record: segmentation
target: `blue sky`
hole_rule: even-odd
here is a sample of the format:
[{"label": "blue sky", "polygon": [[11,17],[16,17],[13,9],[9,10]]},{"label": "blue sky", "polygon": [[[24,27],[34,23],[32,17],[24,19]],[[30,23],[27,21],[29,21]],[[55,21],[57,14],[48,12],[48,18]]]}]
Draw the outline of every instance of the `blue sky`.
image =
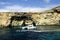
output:
[{"label": "blue sky", "polygon": [[7,11],[11,12],[9,11],[14,12],[38,12],[50,9],[57,6],[60,6],[60,0],[0,0],[0,12],[6,12],[4,11],[9,12]]}]

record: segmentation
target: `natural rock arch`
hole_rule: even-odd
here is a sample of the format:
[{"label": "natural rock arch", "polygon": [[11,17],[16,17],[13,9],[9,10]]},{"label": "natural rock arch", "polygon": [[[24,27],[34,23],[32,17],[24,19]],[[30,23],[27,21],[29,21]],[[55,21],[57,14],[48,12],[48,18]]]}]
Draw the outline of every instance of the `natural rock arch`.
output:
[{"label": "natural rock arch", "polygon": [[9,25],[8,26],[8,27],[12,27],[12,23],[15,19],[16,20],[18,21],[23,20],[23,24],[21,25],[26,26],[25,21],[26,20],[30,20],[34,23],[32,23],[35,27],[36,25],[36,24],[32,19],[30,15],[23,15],[21,16],[11,16],[10,20],[11,20]]}]

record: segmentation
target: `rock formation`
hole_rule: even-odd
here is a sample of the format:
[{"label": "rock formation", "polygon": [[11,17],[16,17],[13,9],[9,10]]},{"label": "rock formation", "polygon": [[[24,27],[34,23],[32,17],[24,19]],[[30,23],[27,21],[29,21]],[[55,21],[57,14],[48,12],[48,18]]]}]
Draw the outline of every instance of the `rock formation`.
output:
[{"label": "rock formation", "polygon": [[54,8],[53,9],[47,10],[43,12],[33,12],[35,13],[29,12],[0,12],[0,27],[7,27],[11,25],[12,26],[20,26],[24,24],[27,25],[31,24],[38,25],[60,25],[60,6]]}]

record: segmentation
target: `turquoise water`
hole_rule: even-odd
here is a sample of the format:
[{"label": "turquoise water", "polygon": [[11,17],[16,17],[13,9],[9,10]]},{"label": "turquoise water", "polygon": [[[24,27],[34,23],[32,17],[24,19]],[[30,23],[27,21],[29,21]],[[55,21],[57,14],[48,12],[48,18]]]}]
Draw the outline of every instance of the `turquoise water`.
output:
[{"label": "turquoise water", "polygon": [[60,31],[56,31],[46,32],[39,32],[27,31],[23,31],[25,32],[21,31],[15,31],[20,29],[9,28],[11,29],[0,29],[0,40],[60,40]]}]

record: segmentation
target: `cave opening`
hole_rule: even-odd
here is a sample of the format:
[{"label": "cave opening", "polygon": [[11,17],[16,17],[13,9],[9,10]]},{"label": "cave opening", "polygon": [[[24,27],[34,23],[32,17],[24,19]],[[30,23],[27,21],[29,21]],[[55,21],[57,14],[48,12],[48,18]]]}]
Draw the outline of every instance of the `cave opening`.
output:
[{"label": "cave opening", "polygon": [[26,26],[25,22],[26,20],[30,20],[34,23],[32,23],[35,27],[36,25],[36,23],[32,20],[31,16],[25,15],[27,16],[22,15],[24,16],[13,16],[9,19],[11,20],[9,25],[8,26],[8,27],[12,27],[12,23],[14,20],[19,21],[23,20],[22,26]]}]

